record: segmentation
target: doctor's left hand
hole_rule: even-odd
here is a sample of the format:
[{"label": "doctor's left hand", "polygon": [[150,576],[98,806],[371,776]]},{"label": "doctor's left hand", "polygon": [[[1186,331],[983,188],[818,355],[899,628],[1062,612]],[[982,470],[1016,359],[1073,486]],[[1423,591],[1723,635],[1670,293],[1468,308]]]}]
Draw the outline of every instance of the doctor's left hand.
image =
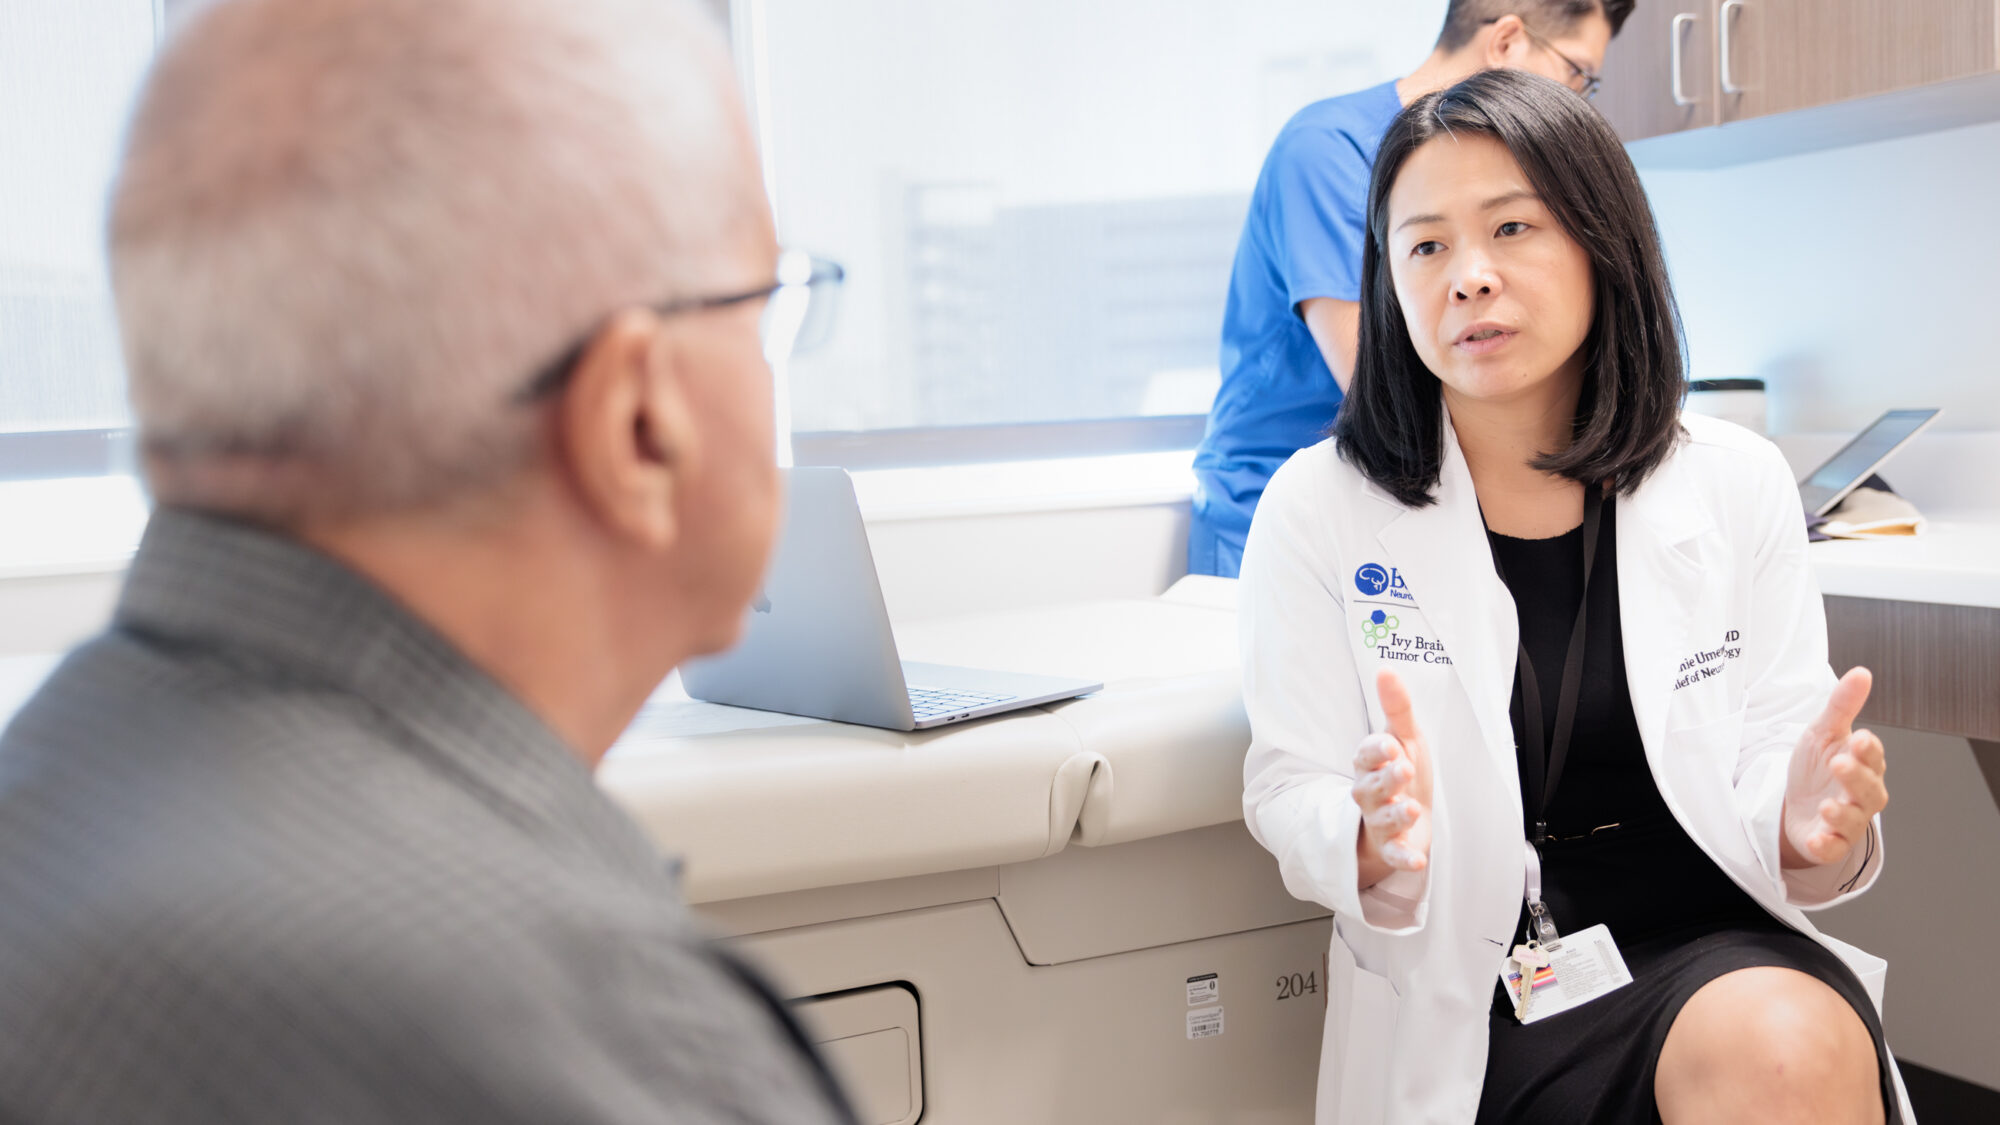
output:
[{"label": "doctor's left hand", "polygon": [[1853,723],[1871,691],[1872,674],[1859,666],[1842,677],[1833,690],[1824,713],[1803,733],[1791,759],[1782,820],[1781,847],[1782,867],[1793,869],[1840,863],[1865,839],[1871,821],[1889,802],[1884,776],[1886,765],[1883,743],[1871,731],[1853,731]]}]

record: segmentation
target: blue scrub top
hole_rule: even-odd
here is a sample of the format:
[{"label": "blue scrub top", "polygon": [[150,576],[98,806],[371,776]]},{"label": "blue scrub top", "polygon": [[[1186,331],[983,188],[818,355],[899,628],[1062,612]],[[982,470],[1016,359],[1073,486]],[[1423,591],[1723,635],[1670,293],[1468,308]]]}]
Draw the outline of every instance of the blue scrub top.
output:
[{"label": "blue scrub top", "polygon": [[1194,466],[1198,482],[1188,549],[1189,572],[1236,577],[1254,509],[1272,473],[1295,452],[1326,437],[1343,396],[1297,309],[1302,301],[1320,297],[1358,301],[1370,174],[1382,136],[1402,107],[1393,82],[1309,105],[1286,123],[1267,157],[1255,188],[1234,263],[1222,329],[1221,383]]}]

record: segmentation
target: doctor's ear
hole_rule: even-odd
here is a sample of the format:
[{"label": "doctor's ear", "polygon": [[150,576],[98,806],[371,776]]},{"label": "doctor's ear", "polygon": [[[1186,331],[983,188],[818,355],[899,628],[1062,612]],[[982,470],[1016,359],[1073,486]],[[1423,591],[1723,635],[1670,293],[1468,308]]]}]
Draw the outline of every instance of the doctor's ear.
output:
[{"label": "doctor's ear", "polygon": [[679,537],[679,503],[690,460],[698,455],[697,433],[681,360],[672,331],[654,313],[631,309],[613,318],[583,351],[559,403],[557,427],[561,461],[577,497],[608,533],[652,552],[672,547]]},{"label": "doctor's ear", "polygon": [[1483,42],[1482,60],[1488,69],[1498,69],[1519,65],[1523,54],[1532,45],[1524,22],[1517,14],[1508,14],[1500,17],[1487,27]]}]

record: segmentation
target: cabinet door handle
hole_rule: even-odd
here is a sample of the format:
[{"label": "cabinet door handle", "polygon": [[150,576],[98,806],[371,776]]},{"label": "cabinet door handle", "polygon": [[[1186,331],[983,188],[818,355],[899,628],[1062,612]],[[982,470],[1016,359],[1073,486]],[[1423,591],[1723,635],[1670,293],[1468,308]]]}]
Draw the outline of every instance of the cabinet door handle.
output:
[{"label": "cabinet door handle", "polygon": [[1676,106],[1685,108],[1698,104],[1698,99],[1688,99],[1683,89],[1683,32],[1685,27],[1696,21],[1696,15],[1688,13],[1682,13],[1674,16],[1671,22],[1670,39],[1670,63],[1672,100]]},{"label": "cabinet door handle", "polygon": [[1731,61],[1733,53],[1731,19],[1734,12],[1744,7],[1744,0],[1724,0],[1718,11],[1719,42],[1718,46],[1720,87],[1725,94],[1736,95],[1744,93],[1744,89],[1734,81]]}]

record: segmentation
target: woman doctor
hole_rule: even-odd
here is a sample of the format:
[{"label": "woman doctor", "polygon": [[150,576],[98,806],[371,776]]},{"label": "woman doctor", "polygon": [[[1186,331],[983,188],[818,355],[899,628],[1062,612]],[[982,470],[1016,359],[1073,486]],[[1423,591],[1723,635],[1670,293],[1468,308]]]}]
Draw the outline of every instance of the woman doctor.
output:
[{"label": "woman doctor", "polygon": [[1911,1120],[1877,1015],[1883,962],[1818,933],[1803,913],[1859,894],[1882,865],[1883,745],[1851,725],[1871,686],[1866,669],[1834,681],[1794,480],[1776,449],[1744,429],[1678,412],[1684,386],[1676,316],[1649,207],[1623,147],[1597,112],[1555,82],[1494,70],[1411,104],[1387,131],[1375,165],[1365,252],[1359,366],[1332,440],[1298,453],[1271,482],[1250,535],[1241,578],[1246,697],[1254,738],[1246,760],[1246,820],[1294,893],[1336,911],[1320,1101],[1321,1122],[1874,1122]]}]

